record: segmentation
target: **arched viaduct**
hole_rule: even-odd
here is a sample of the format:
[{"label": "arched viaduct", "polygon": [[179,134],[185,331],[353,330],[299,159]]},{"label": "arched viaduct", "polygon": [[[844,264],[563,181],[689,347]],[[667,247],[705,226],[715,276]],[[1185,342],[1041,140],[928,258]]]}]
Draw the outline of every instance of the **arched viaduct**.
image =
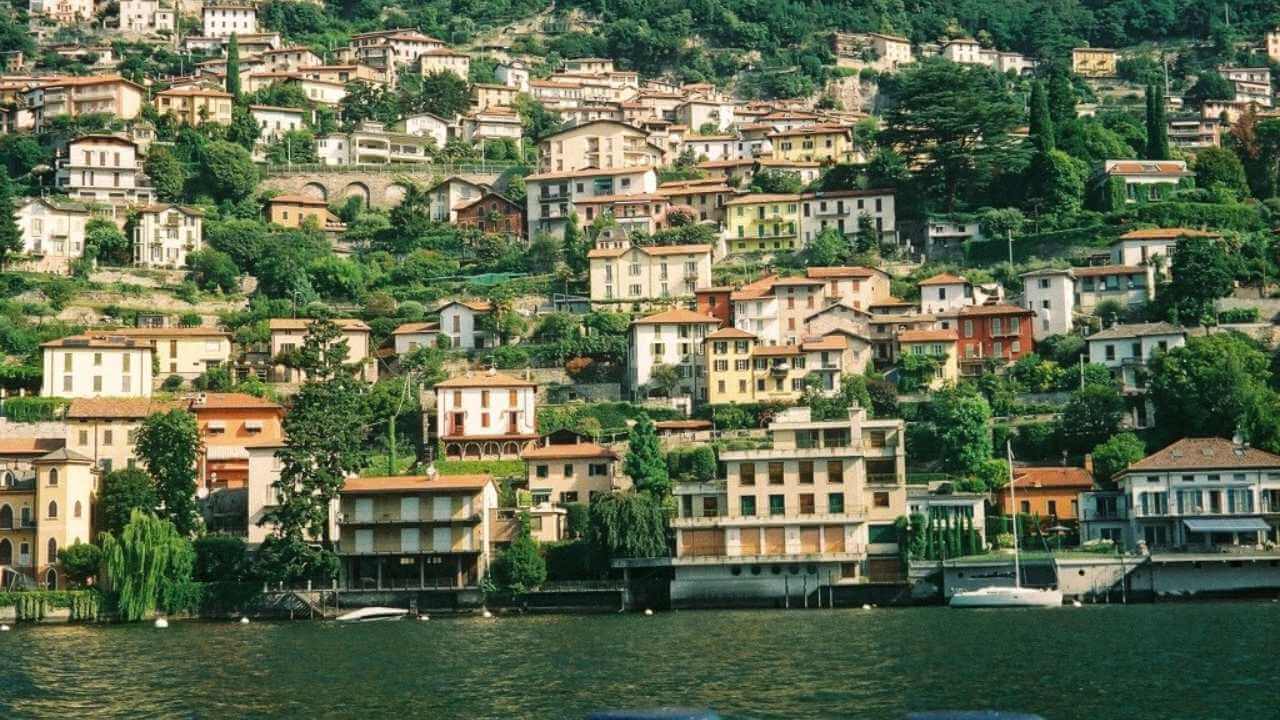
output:
[{"label": "arched viaduct", "polygon": [[340,202],[349,197],[360,197],[367,205],[378,208],[393,208],[401,202],[409,184],[415,183],[425,187],[430,187],[450,177],[460,177],[472,182],[494,186],[508,169],[477,166],[441,166],[435,165],[397,166],[393,169],[376,166],[349,168],[312,166],[300,167],[291,171],[282,167],[275,167],[265,172],[260,184],[260,190],[275,190],[282,194],[302,195],[331,202]]}]

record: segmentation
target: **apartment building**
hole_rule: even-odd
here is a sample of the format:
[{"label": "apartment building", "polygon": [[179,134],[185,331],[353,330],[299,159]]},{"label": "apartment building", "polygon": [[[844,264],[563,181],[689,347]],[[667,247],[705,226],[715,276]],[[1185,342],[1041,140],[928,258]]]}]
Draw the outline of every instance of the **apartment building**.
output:
[{"label": "apartment building", "polygon": [[59,552],[73,544],[94,541],[91,521],[93,499],[97,483],[91,460],[63,447],[31,460],[29,471],[0,473],[0,570],[10,570],[30,580],[42,589],[57,590],[70,587],[65,571],[59,563]]},{"label": "apartment building", "polygon": [[1084,467],[1056,466],[1020,466],[1013,469],[1013,482],[1017,503],[1015,509],[1008,484],[995,491],[995,503],[1001,514],[1007,517],[1016,513],[1040,518],[1048,524],[1059,524],[1063,521],[1075,521],[1080,519],[1079,494],[1093,490],[1094,479],[1090,470]]},{"label": "apartment building", "polygon": [[[338,326],[342,336],[336,341],[345,341],[347,345],[346,364],[356,367],[356,377],[370,383],[377,382],[378,367],[370,346],[370,328],[363,321],[356,319],[332,319],[333,323]],[[302,318],[274,318],[269,320],[270,342],[270,357],[274,359],[301,348],[313,320]],[[274,382],[300,383],[305,381],[305,374],[282,364],[274,364],[271,375]]]},{"label": "apartment building", "polygon": [[188,87],[189,88],[171,88],[156,93],[153,101],[158,113],[172,115],[176,123],[197,126],[210,122],[222,125],[231,125],[232,98],[230,94],[217,89]]},{"label": "apartment building", "polygon": [[472,107],[480,111],[494,107],[511,107],[515,101],[516,96],[524,91],[513,85],[507,84],[502,85],[486,83],[473,83],[472,88]]},{"label": "apartment building", "polygon": [[1109,245],[1111,264],[1128,266],[1154,265],[1162,277],[1170,277],[1172,255],[1180,239],[1186,237],[1196,237],[1214,239],[1220,239],[1220,234],[1187,228],[1153,228],[1129,231],[1119,237]]},{"label": "apartment building", "polygon": [[43,132],[53,118],[65,115],[75,117],[93,113],[108,113],[122,120],[132,120],[140,115],[145,98],[145,88],[118,75],[103,75],[79,77],[58,77],[39,83],[24,93],[24,104],[31,113],[34,132]]},{"label": "apartment building", "polygon": [[459,209],[471,204],[485,195],[488,191],[487,187],[458,176],[453,176],[440,181],[426,190],[430,216],[438,222],[456,223]]},{"label": "apartment building", "polygon": [[860,373],[865,369],[870,352],[857,353],[845,335],[838,332],[819,337],[809,337],[790,345],[765,345],[752,334],[736,328],[724,328],[708,335],[704,341],[708,390],[707,401],[712,404],[726,404],[771,402],[794,403],[800,400],[811,384],[820,394],[832,394],[840,391],[840,380],[843,375]]},{"label": "apartment building", "polygon": [[323,165],[378,165],[394,163],[425,163],[431,161],[430,151],[434,144],[422,136],[388,131],[381,123],[366,121],[346,133],[336,133],[316,138],[316,155]]},{"label": "apartment building", "polygon": [[802,242],[806,245],[825,230],[833,229],[848,237],[862,232],[864,220],[878,242],[896,243],[897,235],[894,191],[885,189],[804,192],[800,197],[801,209],[800,229]]},{"label": "apartment building", "polygon": [[423,112],[405,116],[390,127],[391,131],[417,136],[430,138],[434,141],[437,148],[444,148],[454,127],[453,123],[435,114]]},{"label": "apartment building", "polygon": [[176,24],[176,12],[171,5],[155,0],[119,0],[119,29],[124,32],[153,34],[174,32]]},{"label": "apartment building", "polygon": [[358,477],[347,479],[338,497],[338,540],[336,551],[339,558],[342,582],[348,589],[378,589],[479,588],[493,558],[494,527],[492,521],[498,502],[498,490],[490,474],[446,476],[430,473],[423,476]]},{"label": "apartment building", "polygon": [[599,120],[578,125],[547,136],[539,144],[539,173],[557,173],[582,170],[589,168],[605,170],[655,166],[663,164],[663,149],[650,142],[648,132],[615,120]]},{"label": "apartment building", "polygon": [[519,148],[523,148],[523,129],[519,115],[512,109],[502,106],[490,106],[461,117],[461,130],[463,139],[471,143],[483,146],[485,142],[510,140]]},{"label": "apartment building", "polygon": [[207,1],[201,10],[202,28],[202,36],[208,38],[229,38],[233,35],[249,35],[258,33],[256,5],[251,3]]},{"label": "apartment building", "polygon": [[110,331],[114,334],[148,344],[152,349],[155,360],[152,366],[157,372],[153,380],[157,387],[165,378],[176,375],[188,383],[213,368],[227,365],[231,361],[232,338],[230,333],[213,327],[169,327],[155,328],[143,327],[139,328],[128,328]]},{"label": "apartment building", "polygon": [[597,496],[625,489],[631,485],[630,478],[618,472],[619,456],[614,452],[591,441],[585,436],[570,430],[561,430],[541,437],[536,445],[525,449],[520,455],[526,466],[527,483],[534,505],[552,504],[561,505],[588,503]]},{"label": "apartment building", "polygon": [[802,246],[799,233],[801,196],[797,194],[773,194],[757,193],[734,197],[726,202],[726,242],[731,253],[793,251]]},{"label": "apartment building", "polygon": [[395,353],[400,358],[422,347],[437,347],[440,331],[440,326],[438,322],[412,322],[401,324],[392,332],[392,336]]},{"label": "apartment building", "polygon": [[724,203],[736,192],[721,180],[709,180],[676,181],[659,184],[656,192],[663,196],[670,209],[687,211],[700,222],[712,223],[718,227],[723,225],[726,216]]},{"label": "apartment building", "polygon": [[1149,161],[1137,160],[1105,160],[1101,172],[1102,178],[1119,180],[1124,184],[1126,204],[1160,200],[1168,188],[1175,186],[1186,178],[1194,177],[1194,173],[1189,170],[1185,161],[1179,160]]},{"label": "apartment building", "polygon": [[134,263],[142,267],[186,268],[188,254],[203,249],[203,209],[171,204],[156,204],[139,208],[133,221]]},{"label": "apartment building", "polygon": [[543,233],[562,238],[567,224],[574,215],[581,224],[584,213],[579,213],[576,204],[580,200],[603,196],[652,195],[657,190],[656,173],[653,167],[623,167],[610,169],[589,168],[575,171],[538,173],[526,177],[527,213],[530,237]]},{"label": "apartment building", "polygon": [[38,272],[65,274],[70,272],[71,263],[83,256],[86,224],[91,216],[89,208],[83,204],[44,197],[22,199],[18,202],[15,214],[23,242],[21,252],[27,259],[22,263],[23,267]]},{"label": "apartment building", "polygon": [[780,160],[805,162],[840,163],[861,162],[865,160],[860,152],[855,150],[852,144],[852,136],[850,128],[845,125],[815,124],[784,130],[778,130],[769,135],[772,145],[774,158]]},{"label": "apartment building", "polygon": [[671,309],[636,319],[631,323],[628,347],[628,379],[631,392],[637,397],[650,397],[658,389],[651,386],[654,368],[665,365],[675,367],[681,381],[674,393],[701,401],[706,401],[705,368],[702,356],[704,338],[718,327],[720,322],[717,318],[683,309]]},{"label": "apartment building", "polygon": [[[1122,391],[1130,397],[1145,395],[1149,363],[1158,354],[1185,346],[1187,335],[1186,328],[1166,322],[1115,324],[1087,337],[1088,362],[1103,365],[1111,371]],[[1140,429],[1150,427],[1154,419],[1154,409],[1150,401],[1135,397],[1127,409],[1127,424]]]},{"label": "apartment building", "polygon": [[264,212],[269,223],[288,228],[298,228],[312,221],[320,229],[330,233],[341,233],[346,227],[339,217],[331,212],[325,200],[297,195],[278,195],[267,199]]},{"label": "apartment building", "polygon": [[128,205],[148,205],[153,197],[153,190],[144,184],[146,179],[142,172],[137,144],[129,138],[117,135],[95,134],[78,137],[69,143],[64,156],[58,158],[55,179],[57,186],[64,189],[74,199],[83,203],[110,205],[113,213]]},{"label": "apartment building", "polygon": [[424,35],[416,30],[398,28],[387,30],[356,34],[351,37],[351,45],[354,49],[355,56],[360,63],[394,73],[403,67],[412,66],[424,52],[446,48],[445,43],[441,40]]},{"label": "apartment building", "polygon": [[1116,302],[1125,308],[1139,308],[1154,299],[1156,281],[1154,265],[1148,264],[1136,266],[1116,265],[1094,266],[1071,268],[1075,277],[1074,310],[1083,313],[1092,313],[1100,303],[1111,301]]},{"label": "apartment building", "polygon": [[935,390],[959,380],[959,366],[957,349],[959,337],[955,329],[941,330],[905,330],[897,333],[896,338],[898,345],[897,355],[900,363],[903,358],[910,356],[931,358],[936,364],[933,376],[926,384],[928,389]]},{"label": "apartment building", "polygon": [[440,48],[425,51],[418,56],[418,61],[420,74],[425,75],[443,71],[452,73],[465,81],[469,80],[470,59],[468,55],[448,48]]},{"label": "apartment building", "polygon": [[909,38],[878,33],[849,33],[835,32],[832,37],[832,48],[836,56],[838,66],[855,68],[868,67],[880,71],[892,71],[903,65],[913,62],[912,47]]},{"label": "apartment building", "polygon": [[456,226],[477,229],[485,233],[502,235],[515,238],[526,239],[526,230],[527,224],[523,206],[498,193],[486,191],[480,197],[458,207],[454,212]]},{"label": "apartment building", "polygon": [[635,246],[628,239],[612,242],[608,247],[597,247],[588,253],[590,265],[590,297],[593,304],[629,303],[640,306],[647,306],[655,302],[670,302],[676,298],[692,296],[696,288],[708,286],[711,282],[712,245]]},{"label": "apartment building", "polygon": [[436,384],[436,428],[446,459],[517,459],[526,448],[539,439],[536,426],[537,385],[530,381],[513,377],[491,369],[485,372],[468,372]]},{"label": "apartment building", "polygon": [[93,397],[150,397],[152,390],[152,368],[153,348],[144,341],[118,334],[97,332],[71,336],[43,343],[42,382],[41,395],[66,398]]},{"label": "apartment building", "polygon": [[209,489],[239,489],[248,487],[250,467],[250,449],[262,447],[276,448],[284,442],[283,422],[284,408],[275,402],[242,393],[201,393],[190,399],[189,410],[195,417],[201,440],[197,461],[197,487]]},{"label": "apartment building", "polygon": [[30,4],[30,14],[34,16],[41,16],[58,25],[76,25],[92,20],[95,14],[95,5],[93,0],[32,0]]},{"label": "apartment building", "polygon": [[891,276],[881,269],[858,266],[833,266],[829,267],[806,267],[806,277],[821,280],[826,283],[825,296],[829,302],[840,302],[860,311],[867,311],[873,305],[891,298]]},{"label": "apartment building", "polygon": [[671,521],[676,534],[675,556],[667,561],[676,571],[671,587],[672,604],[729,594],[741,603],[777,603],[784,595],[799,605],[801,597],[824,587],[898,578],[901,572],[894,519],[906,512],[904,433],[902,420],[867,420],[865,409],[853,408],[846,419],[814,421],[807,406],[784,409],[769,426],[770,447],[721,452],[727,479],[708,483],[684,483],[676,486],[678,517]]},{"label": "apartment building", "polygon": [[267,70],[273,72],[292,72],[304,67],[323,65],[323,58],[305,46],[296,45],[264,51],[258,55],[257,60]]},{"label": "apartment building", "polygon": [[975,286],[964,277],[948,273],[940,273],[919,282],[921,301],[920,307],[922,312],[928,314],[943,313],[963,307],[984,304],[991,299],[990,295],[981,288]]},{"label": "apartment building", "polygon": [[84,397],[72,399],[65,416],[66,430],[65,445],[68,449],[88,457],[104,475],[114,469],[134,467],[138,461],[134,442],[137,430],[145,419],[154,413],[164,413],[177,409],[185,409],[186,405],[181,401],[156,400],[145,397]]},{"label": "apartment building", "polygon": [[988,304],[963,307],[938,316],[939,325],[944,323],[959,331],[960,338],[959,345],[961,373],[965,375],[980,374],[988,361],[1007,363],[1015,362],[1023,356],[1034,352],[1033,326],[1034,314],[1030,310],[1006,304]]}]

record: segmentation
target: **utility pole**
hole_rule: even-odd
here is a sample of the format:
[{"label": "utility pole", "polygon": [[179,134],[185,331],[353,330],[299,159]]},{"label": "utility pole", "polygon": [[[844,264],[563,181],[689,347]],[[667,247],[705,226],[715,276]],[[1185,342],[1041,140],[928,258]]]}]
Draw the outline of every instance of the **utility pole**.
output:
[{"label": "utility pole", "polygon": [[1012,237],[1011,228],[1006,228],[1008,255],[1008,260],[1011,272],[1013,267],[1013,256]]}]

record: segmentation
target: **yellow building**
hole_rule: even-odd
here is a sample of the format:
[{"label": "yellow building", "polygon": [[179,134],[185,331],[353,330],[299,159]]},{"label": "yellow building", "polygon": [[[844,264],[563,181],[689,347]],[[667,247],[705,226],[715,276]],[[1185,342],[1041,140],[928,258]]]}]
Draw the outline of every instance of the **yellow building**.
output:
[{"label": "yellow building", "polygon": [[731,253],[789,251],[799,248],[799,206],[800,196],[796,194],[748,194],[726,201],[728,234],[727,239],[728,248]]},{"label": "yellow building", "polygon": [[190,87],[186,88],[165,90],[156,94],[154,101],[158,114],[171,114],[177,122],[194,126],[209,122],[230,126],[232,110],[232,96],[228,93],[215,89]]},{"label": "yellow building", "polygon": [[754,385],[751,367],[751,356],[757,340],[754,334],[732,327],[722,329],[708,335],[705,339],[706,349],[704,355],[707,361],[708,399],[709,404],[733,404],[754,402]]},{"label": "yellow building", "polygon": [[0,471],[0,569],[16,572],[51,590],[66,587],[66,578],[57,560],[62,550],[77,542],[91,542],[91,506],[96,480],[90,459],[63,447],[31,461],[31,470],[23,472]]},{"label": "yellow building", "polygon": [[231,334],[225,331],[209,327],[175,327],[171,328],[133,328],[111,331],[116,334],[146,342],[153,348],[157,371],[152,380],[157,384],[170,376],[177,375],[188,381],[195,379],[210,369],[229,363],[231,358]]},{"label": "yellow building", "polygon": [[1072,53],[1072,73],[1084,77],[1115,77],[1117,73],[1117,54],[1115,50],[1102,48],[1084,48],[1073,48]]},{"label": "yellow building", "polygon": [[958,335],[956,330],[942,330],[918,329],[898,332],[897,340],[899,345],[898,354],[899,359],[909,355],[933,357],[939,362],[933,379],[929,384],[929,389],[936,389],[947,383],[958,381],[959,375],[957,349]]},{"label": "yellow building", "polygon": [[846,125],[812,125],[777,131],[769,134],[772,143],[774,160],[806,162],[838,162],[843,163],[855,161],[850,130]]}]

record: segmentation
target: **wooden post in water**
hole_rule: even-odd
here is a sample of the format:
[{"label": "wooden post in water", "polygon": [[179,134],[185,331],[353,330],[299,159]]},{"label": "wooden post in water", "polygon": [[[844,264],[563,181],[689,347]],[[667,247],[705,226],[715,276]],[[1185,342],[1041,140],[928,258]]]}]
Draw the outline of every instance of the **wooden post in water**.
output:
[{"label": "wooden post in water", "polygon": [[802,577],[802,588],[803,604],[805,609],[808,609],[807,582],[807,574]]},{"label": "wooden post in water", "polygon": [[784,609],[789,609],[789,580],[788,576],[784,575]]}]

